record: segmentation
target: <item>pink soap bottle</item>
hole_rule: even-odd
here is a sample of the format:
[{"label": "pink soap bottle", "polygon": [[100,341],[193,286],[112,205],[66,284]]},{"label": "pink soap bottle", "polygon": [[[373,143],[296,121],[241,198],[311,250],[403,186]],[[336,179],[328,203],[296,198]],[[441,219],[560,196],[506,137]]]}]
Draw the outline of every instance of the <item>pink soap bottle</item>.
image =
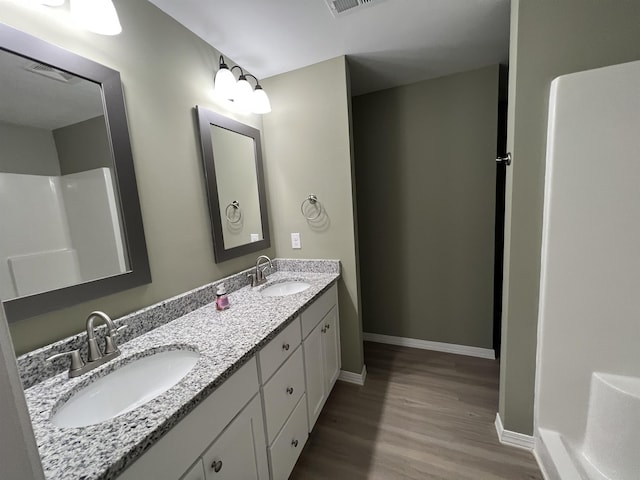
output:
[{"label": "pink soap bottle", "polygon": [[217,294],[216,303],[215,301],[217,310],[224,310],[229,308],[229,300],[226,291],[224,283],[222,283],[217,287],[216,296]]}]

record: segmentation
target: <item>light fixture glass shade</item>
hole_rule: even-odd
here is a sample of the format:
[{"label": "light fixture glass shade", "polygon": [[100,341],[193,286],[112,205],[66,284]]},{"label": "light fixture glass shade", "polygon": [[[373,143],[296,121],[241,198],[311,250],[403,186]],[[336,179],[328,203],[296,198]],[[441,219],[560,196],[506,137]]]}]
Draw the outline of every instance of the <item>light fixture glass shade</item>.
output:
[{"label": "light fixture glass shade", "polygon": [[252,98],[253,106],[252,111],[257,114],[265,114],[271,112],[271,105],[268,97],[266,93],[260,85],[257,85],[253,93],[253,100]]},{"label": "light fixture glass shade", "polygon": [[220,68],[216,73],[214,80],[214,93],[220,98],[227,100],[229,100],[233,98],[236,81],[234,76],[232,72],[225,66]]},{"label": "light fixture glass shade", "polygon": [[242,111],[248,112],[252,111],[253,101],[253,89],[250,84],[242,74],[240,78],[236,84],[234,90],[233,100],[238,109]]},{"label": "light fixture glass shade", "polygon": [[70,8],[72,14],[83,27],[92,32],[104,35],[118,35],[122,30],[114,4],[111,0],[70,0]]},{"label": "light fixture glass shade", "polygon": [[40,4],[48,6],[60,6],[64,4],[65,0],[37,0]]}]

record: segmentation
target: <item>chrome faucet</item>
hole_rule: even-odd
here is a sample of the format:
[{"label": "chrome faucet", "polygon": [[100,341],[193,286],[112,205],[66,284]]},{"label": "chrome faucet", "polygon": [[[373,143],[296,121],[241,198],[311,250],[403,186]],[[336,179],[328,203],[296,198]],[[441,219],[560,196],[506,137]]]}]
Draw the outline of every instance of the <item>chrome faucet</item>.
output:
[{"label": "chrome faucet", "polygon": [[267,267],[265,263],[261,264],[261,260],[267,260],[269,268],[273,268],[272,262],[270,258],[266,255],[262,255],[257,258],[256,263],[255,272],[247,275],[251,282],[251,286],[254,287],[264,284],[266,282],[266,278],[265,271]]},{"label": "chrome faucet", "polygon": [[[115,339],[118,335],[118,330],[109,316],[103,312],[99,311],[93,311],[87,318],[86,322],[87,340],[89,349],[88,362],[96,362],[109,355],[113,357],[119,355],[120,353],[115,344]],[[107,326],[108,332],[105,338],[105,352],[101,352],[95,337],[94,320],[97,318],[102,319]]]},{"label": "chrome faucet", "polygon": [[[87,363],[83,362],[78,349],[60,353],[53,355],[46,360],[51,361],[57,358],[68,355],[71,357],[71,363],[69,371],[69,377],[74,378],[96,368],[101,365],[116,357],[121,353],[118,348],[115,341],[122,329],[126,328],[126,325],[117,328],[109,316],[103,312],[98,311],[94,311],[87,317],[86,326],[88,349],[88,354]],[[97,342],[95,335],[94,319],[99,319],[103,320],[107,327],[107,334],[105,337],[105,348],[103,353]]]}]

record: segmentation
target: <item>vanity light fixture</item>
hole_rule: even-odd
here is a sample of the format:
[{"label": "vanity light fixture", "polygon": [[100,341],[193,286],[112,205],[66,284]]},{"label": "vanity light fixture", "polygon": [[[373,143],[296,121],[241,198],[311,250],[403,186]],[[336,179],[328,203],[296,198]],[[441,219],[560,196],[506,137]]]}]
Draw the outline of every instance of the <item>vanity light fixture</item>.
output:
[{"label": "vanity light fixture", "polygon": [[[241,110],[258,114],[264,114],[271,112],[271,107],[269,99],[266,93],[256,77],[243,71],[242,68],[236,65],[230,69],[224,61],[222,54],[219,58],[219,67],[214,79],[214,90],[217,96],[226,100],[232,101]],[[252,77],[256,83],[255,90],[251,85],[246,77]],[[237,82],[232,70],[239,69],[240,73]]]},{"label": "vanity light fixture", "polygon": [[224,61],[223,55],[219,57],[219,68],[215,75],[214,82],[214,90],[219,97],[230,101],[233,97],[233,92],[236,81],[233,74]]},{"label": "vanity light fixture", "polygon": [[70,7],[71,13],[79,22],[83,27],[92,32],[104,35],[118,35],[122,30],[116,10],[112,0],[70,0]]},{"label": "vanity light fixture", "polygon": [[[69,7],[72,17],[85,29],[98,34],[107,35],[116,35],[121,33],[122,29],[115,6],[111,0],[69,0]],[[65,0],[37,0],[40,4],[52,7],[64,6]]]}]

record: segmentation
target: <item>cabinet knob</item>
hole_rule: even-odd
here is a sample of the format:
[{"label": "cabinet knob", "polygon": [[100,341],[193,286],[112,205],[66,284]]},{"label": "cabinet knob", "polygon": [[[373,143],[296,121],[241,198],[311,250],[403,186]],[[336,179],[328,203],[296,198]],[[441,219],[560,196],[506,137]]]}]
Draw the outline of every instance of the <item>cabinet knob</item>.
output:
[{"label": "cabinet knob", "polygon": [[294,391],[293,387],[290,386],[286,388],[286,392],[290,395],[292,395]]},{"label": "cabinet knob", "polygon": [[288,351],[290,348],[290,347],[289,343],[284,343],[282,347],[282,348],[284,351]]},{"label": "cabinet knob", "polygon": [[324,327],[321,329],[321,333],[326,333],[326,327]]},{"label": "cabinet knob", "polygon": [[215,472],[217,473],[222,469],[223,463],[221,460],[217,460],[213,462],[211,466],[214,471]]},{"label": "cabinet knob", "polygon": [[291,443],[291,445],[295,448],[297,448],[298,444],[298,440],[297,439],[293,439]]},{"label": "cabinet knob", "polygon": [[330,324],[326,324],[325,327],[326,330],[329,330],[331,325]]}]

